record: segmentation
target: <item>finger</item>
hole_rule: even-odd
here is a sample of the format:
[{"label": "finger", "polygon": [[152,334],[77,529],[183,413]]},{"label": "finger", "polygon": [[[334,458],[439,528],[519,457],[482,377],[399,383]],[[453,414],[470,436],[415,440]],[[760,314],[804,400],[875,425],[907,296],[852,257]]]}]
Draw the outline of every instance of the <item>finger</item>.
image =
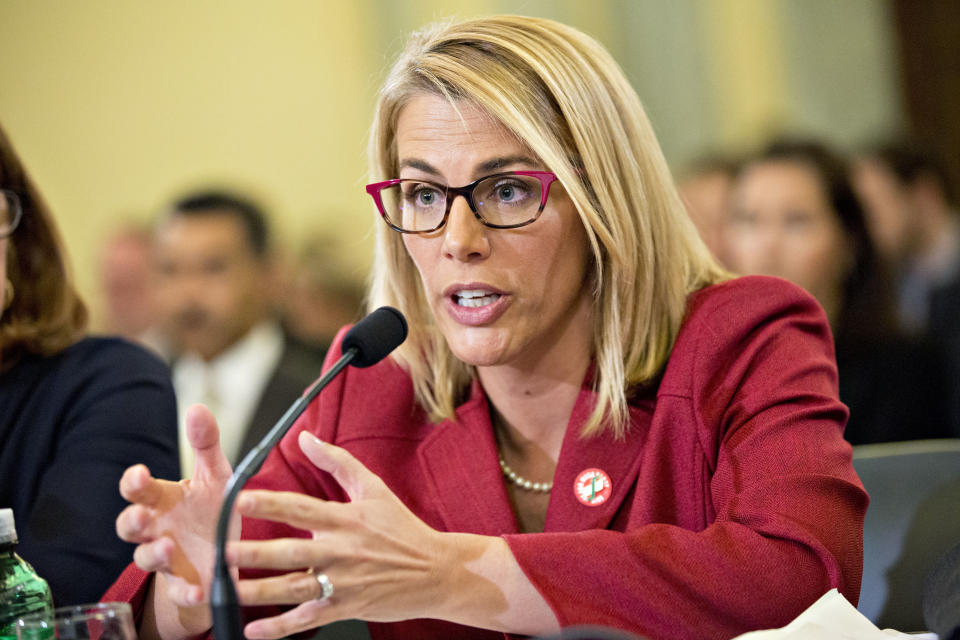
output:
[{"label": "finger", "polygon": [[171,602],[176,606],[186,608],[195,606],[201,604],[205,601],[205,595],[203,590],[200,586],[188,583],[176,578],[162,574],[158,574],[158,588],[161,588]]},{"label": "finger", "polygon": [[136,543],[150,542],[157,536],[154,527],[154,521],[150,508],[137,504],[127,506],[118,516],[115,524],[118,537],[127,542]]},{"label": "finger", "polygon": [[271,605],[291,605],[300,604],[317,598],[322,595],[322,590],[314,574],[300,571],[262,579],[241,580],[237,586],[238,595],[242,604],[248,606]]},{"label": "finger", "polygon": [[316,566],[327,566],[330,562],[330,557],[323,545],[314,540],[298,538],[261,541],[241,541],[229,543],[226,552],[227,562],[233,566],[248,568],[285,569],[290,570]]},{"label": "finger", "polygon": [[137,464],[126,469],[122,476],[119,484],[120,492],[123,498],[130,502],[154,507],[162,501],[163,491],[161,483],[150,475],[149,469],[144,464]]},{"label": "finger", "polygon": [[219,431],[215,418],[207,407],[198,404],[190,406],[187,410],[185,420],[188,440],[195,453],[194,479],[205,477],[214,480],[224,480],[230,476],[232,472],[230,465],[220,446]]},{"label": "finger", "polygon": [[318,529],[331,529],[340,526],[345,520],[343,510],[347,505],[343,503],[329,502],[299,493],[262,490],[242,491],[236,502],[237,510],[246,517],[269,520],[288,524],[296,528],[312,531]]},{"label": "finger", "polygon": [[309,600],[279,616],[263,618],[247,624],[244,629],[244,635],[251,640],[267,639],[271,640],[285,637],[345,618],[347,616],[337,615],[337,610],[332,600]]},{"label": "finger", "polygon": [[166,537],[162,537],[152,542],[138,545],[134,551],[134,563],[142,570],[148,572],[165,572],[171,570],[171,563],[175,547],[173,541]]},{"label": "finger", "polygon": [[299,444],[304,454],[318,468],[331,474],[344,489],[352,500],[367,498],[385,488],[380,478],[370,471],[351,454],[342,448],[322,441],[307,431],[302,431],[299,436]]}]

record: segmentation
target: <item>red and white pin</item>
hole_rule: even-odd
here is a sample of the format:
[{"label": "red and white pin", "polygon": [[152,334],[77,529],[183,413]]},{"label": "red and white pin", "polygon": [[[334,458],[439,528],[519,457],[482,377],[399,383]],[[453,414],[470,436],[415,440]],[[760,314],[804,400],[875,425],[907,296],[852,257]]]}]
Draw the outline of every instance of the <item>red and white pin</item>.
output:
[{"label": "red and white pin", "polygon": [[577,477],[574,484],[574,492],[578,500],[586,506],[600,506],[608,500],[612,492],[612,483],[607,473],[600,469],[592,468],[582,471]]}]

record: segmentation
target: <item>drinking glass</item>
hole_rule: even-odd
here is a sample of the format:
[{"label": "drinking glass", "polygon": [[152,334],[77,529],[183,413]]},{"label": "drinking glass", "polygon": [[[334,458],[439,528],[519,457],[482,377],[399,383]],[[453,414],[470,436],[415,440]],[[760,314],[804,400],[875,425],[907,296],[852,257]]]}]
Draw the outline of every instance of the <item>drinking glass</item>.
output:
[{"label": "drinking glass", "polygon": [[131,608],[128,603],[106,602],[57,608],[51,612],[33,614],[17,620],[17,640],[137,640]]}]

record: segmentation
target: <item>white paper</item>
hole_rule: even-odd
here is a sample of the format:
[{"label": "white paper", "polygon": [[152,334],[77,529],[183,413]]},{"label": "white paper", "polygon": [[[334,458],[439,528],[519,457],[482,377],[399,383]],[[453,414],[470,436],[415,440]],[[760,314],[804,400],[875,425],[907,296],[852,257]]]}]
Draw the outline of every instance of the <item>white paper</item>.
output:
[{"label": "white paper", "polygon": [[905,633],[890,629],[880,630],[843,597],[836,589],[831,589],[800,615],[784,627],[778,629],[754,631],[739,636],[733,640],[890,640],[894,639],[915,640],[937,640],[937,635],[933,633]]}]

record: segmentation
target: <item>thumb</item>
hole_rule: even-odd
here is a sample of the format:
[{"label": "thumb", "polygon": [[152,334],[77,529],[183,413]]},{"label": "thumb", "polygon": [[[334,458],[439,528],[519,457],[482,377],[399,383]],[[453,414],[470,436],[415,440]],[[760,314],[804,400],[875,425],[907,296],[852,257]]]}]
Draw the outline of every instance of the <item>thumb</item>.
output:
[{"label": "thumb", "polygon": [[195,461],[193,478],[205,477],[213,479],[221,479],[228,478],[232,471],[229,463],[222,451],[219,440],[219,430],[214,416],[207,407],[197,404],[188,408],[186,415],[186,429],[188,442],[194,451]]},{"label": "thumb", "polygon": [[346,492],[352,501],[365,498],[369,499],[378,495],[386,490],[386,486],[379,477],[369,470],[349,452],[340,447],[324,442],[304,429],[299,435],[299,446],[308,459],[318,468],[331,474]]}]

